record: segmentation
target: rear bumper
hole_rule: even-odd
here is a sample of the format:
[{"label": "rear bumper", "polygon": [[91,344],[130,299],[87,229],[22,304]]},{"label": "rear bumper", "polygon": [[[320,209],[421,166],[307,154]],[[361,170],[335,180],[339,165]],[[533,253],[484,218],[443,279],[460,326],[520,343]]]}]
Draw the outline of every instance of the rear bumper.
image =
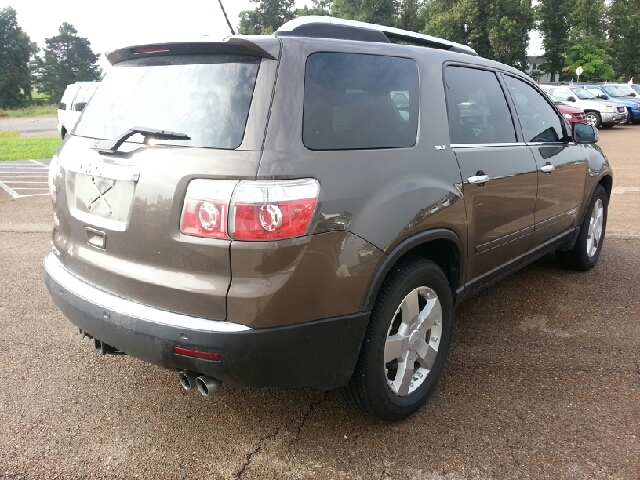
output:
[{"label": "rear bumper", "polygon": [[[369,312],[273,328],[252,329],[244,325],[193,317],[157,309],[110,294],[87,283],[68,272],[55,255],[50,254],[44,259],[43,272],[44,280],[55,303],[71,322],[90,335],[134,357],[166,368],[191,370],[232,384],[253,387],[308,387],[328,390],[347,384],[354,369],[369,316]],[[173,346],[221,354],[220,362],[193,358],[175,354]]]}]

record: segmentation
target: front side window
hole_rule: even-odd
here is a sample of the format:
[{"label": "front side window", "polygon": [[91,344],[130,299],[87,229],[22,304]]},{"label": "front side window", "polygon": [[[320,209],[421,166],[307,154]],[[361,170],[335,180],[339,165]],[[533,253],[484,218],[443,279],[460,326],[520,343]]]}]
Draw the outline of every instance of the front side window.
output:
[{"label": "front side window", "polygon": [[337,150],[393,148],[412,147],[416,142],[419,106],[419,83],[417,66],[413,60],[403,58],[357,54],[331,53],[317,53],[309,56],[306,64],[303,121],[303,144],[311,150]]},{"label": "front side window", "polygon": [[563,123],[558,115],[541,93],[526,83],[509,75],[505,75],[504,78],[516,107],[526,142],[561,142],[564,138]]},{"label": "front side window", "polygon": [[[75,129],[74,135],[102,139],[114,139],[136,126],[187,134],[191,140],[157,140],[155,143],[207,148],[236,149],[242,142],[260,61],[258,57],[235,55],[169,55],[129,60],[116,64],[106,76],[88,104]],[[141,136],[136,135],[130,141],[142,140]]]},{"label": "front side window", "polygon": [[516,143],[516,135],[510,112],[502,89],[494,72],[464,67],[450,66],[445,69],[445,80],[448,116],[450,132],[450,143],[455,144],[481,144]]}]

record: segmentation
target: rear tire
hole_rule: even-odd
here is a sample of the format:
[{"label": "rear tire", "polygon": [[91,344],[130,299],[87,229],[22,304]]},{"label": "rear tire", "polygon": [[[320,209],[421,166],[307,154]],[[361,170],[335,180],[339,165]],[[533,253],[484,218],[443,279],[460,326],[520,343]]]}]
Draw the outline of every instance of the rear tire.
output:
[{"label": "rear tire", "polygon": [[453,309],[453,296],[446,276],[436,264],[421,257],[410,257],[400,262],[387,276],[377,296],[358,360],[350,382],[340,389],[342,396],[350,405],[380,420],[393,421],[404,419],[418,409],[432,393],[443,370],[448,353],[452,327]]},{"label": "rear tire", "polygon": [[605,237],[608,206],[608,198],[605,190],[602,186],[598,184],[591,199],[580,227],[580,232],[573,248],[568,251],[556,251],[557,259],[565,266],[577,270],[585,271],[594,267],[599,259]]}]

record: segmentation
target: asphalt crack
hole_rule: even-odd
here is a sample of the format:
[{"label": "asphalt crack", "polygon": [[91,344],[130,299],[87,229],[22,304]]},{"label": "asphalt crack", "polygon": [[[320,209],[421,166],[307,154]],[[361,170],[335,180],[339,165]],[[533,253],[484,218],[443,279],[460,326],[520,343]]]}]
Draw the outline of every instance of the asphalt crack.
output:
[{"label": "asphalt crack", "polygon": [[244,463],[236,474],[236,478],[240,479],[246,470],[249,466],[254,455],[258,454],[261,450],[264,443],[271,439],[275,438],[278,434],[280,430],[281,426],[278,426],[273,433],[261,438],[258,443],[257,447],[251,452],[247,453]]},{"label": "asphalt crack", "polygon": [[[279,425],[275,430],[275,431],[261,438],[258,443],[255,449],[247,454],[243,464],[236,474],[236,478],[241,479],[245,472],[249,467],[253,457],[261,451],[266,442],[273,439],[278,436],[281,428]],[[325,391],[323,396],[318,400],[310,404],[308,409],[303,416],[298,426],[294,441],[298,439],[309,417],[313,412],[321,403],[325,402],[329,395],[329,391]]]},{"label": "asphalt crack", "polygon": [[329,391],[325,391],[323,396],[321,399],[311,403],[309,408],[307,412],[305,413],[299,426],[294,440],[298,439],[304,426],[305,426],[306,422],[309,417],[318,406],[322,403],[327,400]]}]

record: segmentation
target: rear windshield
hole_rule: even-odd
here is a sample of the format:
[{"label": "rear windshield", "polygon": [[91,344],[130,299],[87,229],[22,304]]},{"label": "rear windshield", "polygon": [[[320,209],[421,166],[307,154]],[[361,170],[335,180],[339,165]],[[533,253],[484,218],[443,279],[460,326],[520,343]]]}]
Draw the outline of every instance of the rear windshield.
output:
[{"label": "rear windshield", "polygon": [[[178,56],[162,56],[125,61],[114,66],[105,78],[84,111],[72,134],[80,136],[101,139],[114,139],[136,126],[187,134],[192,140],[157,140],[153,143],[225,149],[236,149],[242,142],[261,58],[236,55],[182,55]],[[141,136],[133,136],[132,141],[142,141]]]}]

